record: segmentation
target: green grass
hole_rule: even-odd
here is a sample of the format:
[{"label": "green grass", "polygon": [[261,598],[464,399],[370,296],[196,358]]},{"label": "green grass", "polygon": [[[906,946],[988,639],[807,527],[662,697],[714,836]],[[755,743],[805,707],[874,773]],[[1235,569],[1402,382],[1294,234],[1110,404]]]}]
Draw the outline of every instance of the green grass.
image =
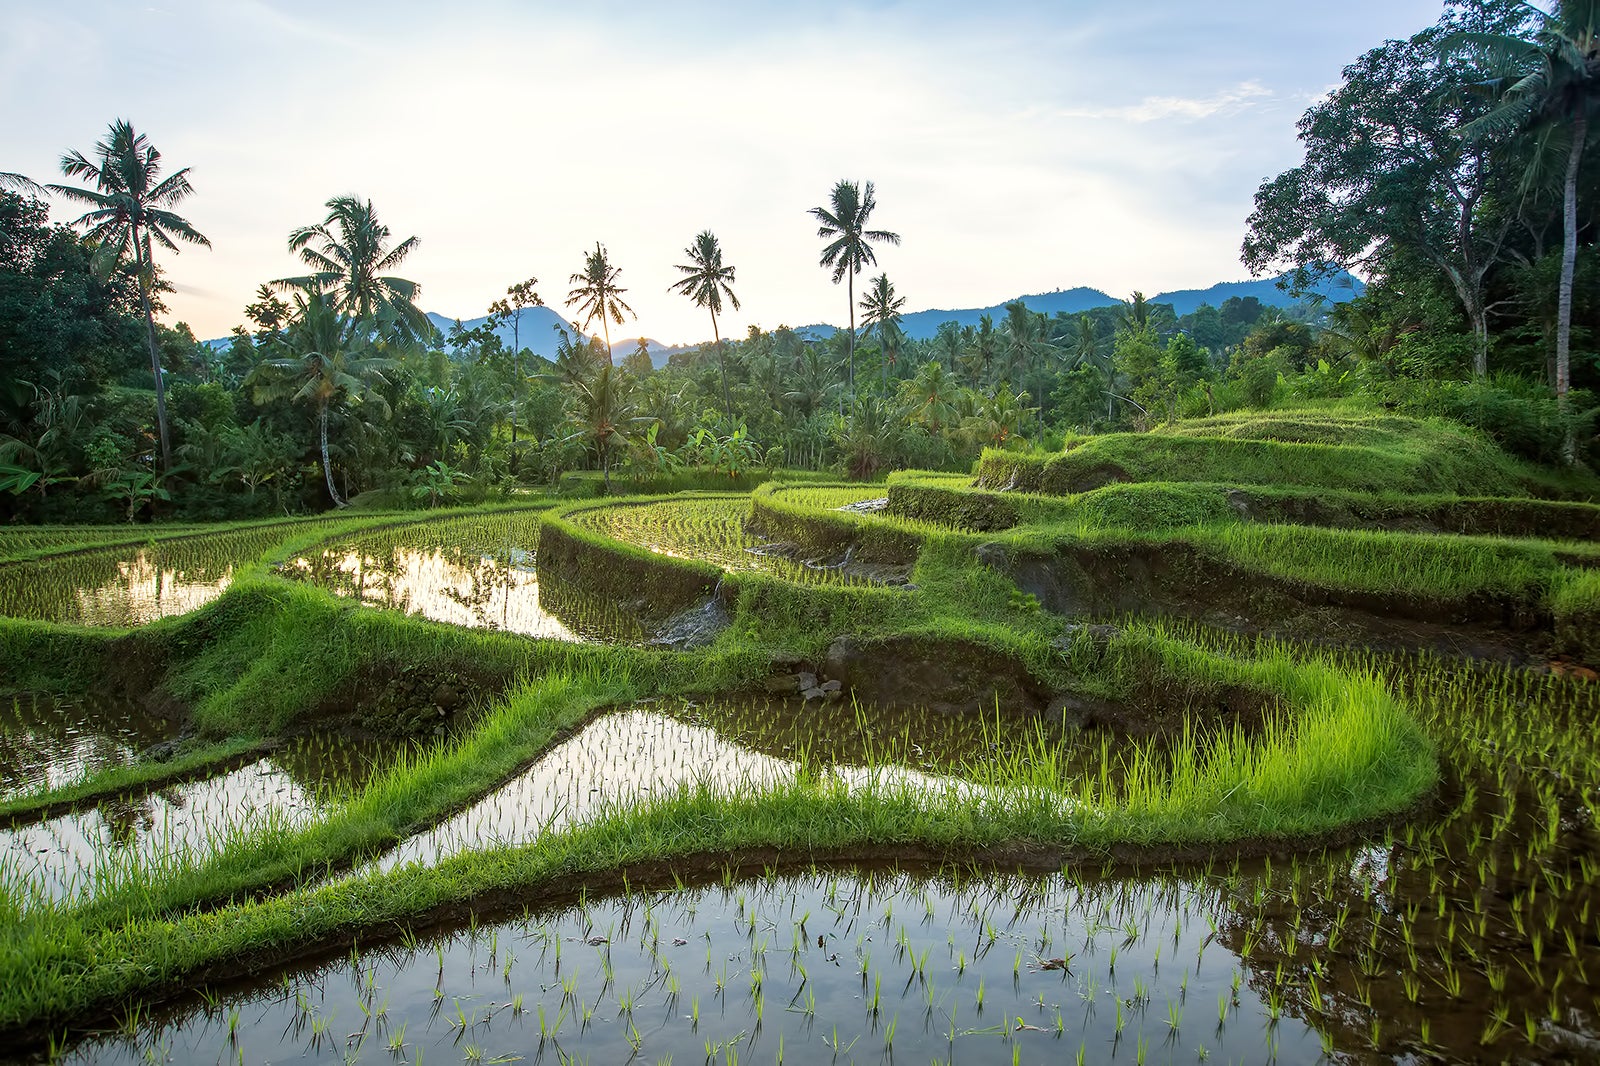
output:
[{"label": "green grass", "polygon": [[1053,457],[987,450],[979,465],[978,485],[991,489],[1015,489],[1061,495],[1089,490],[1114,481],[1202,482],[1252,486],[1298,486],[1375,493],[1442,493],[1467,496],[1573,495],[1580,499],[1600,497],[1600,482],[1592,476],[1556,473],[1517,461],[1481,435],[1450,422],[1345,413],[1285,411],[1179,424],[1148,433],[1117,433],[1071,440],[1066,451]]},{"label": "green grass", "polygon": [[[436,819],[508,774],[594,706],[636,692],[640,679],[610,671],[552,675],[516,690],[469,738],[393,769],[332,815],[307,828],[246,833],[199,866],[177,862],[159,875],[106,886],[85,902],[0,915],[0,1029],[55,1021],[138,995],[248,952],[302,950],[327,938],[386,928],[436,907],[512,886],[527,891],[560,877],[597,875],[678,855],[800,848],[823,852],[909,842],[939,851],[1021,843],[1090,855],[1119,843],[1215,843],[1252,837],[1313,833],[1404,808],[1436,781],[1432,747],[1379,682],[1322,664],[1294,664],[1285,656],[1239,661],[1176,644],[1154,629],[1125,636],[1112,650],[1132,670],[1164,669],[1216,682],[1274,687],[1294,708],[1257,738],[1234,733],[1181,739],[1176,760],[1134,749],[1117,777],[1062,778],[1048,748],[968,767],[975,790],[924,791],[889,782],[856,789],[804,769],[777,787],[686,787],[519,848],[475,853],[378,877],[277,894],[252,903],[191,914],[193,905],[312,874],[395,841],[406,830]],[[118,958],[118,966],[81,967],[83,958]]]},{"label": "green grass", "polygon": [[[132,662],[192,709],[192,724],[214,745],[291,734],[336,713],[372,722],[382,681],[406,670],[470,680],[475,701],[456,733],[382,773],[311,824],[241,829],[208,856],[174,856],[58,906],[20,905],[16,889],[0,894],[0,1033],[67,1023],[213,975],[386,934],[460,904],[508,892],[524,897],[558,884],[620,885],[627,870],[776,850],[794,857],[867,854],[887,848],[944,857],[1020,848],[1026,853],[1096,858],[1128,846],[1207,850],[1252,842],[1290,850],[1314,835],[1406,810],[1439,784],[1439,759],[1466,759],[1467,742],[1449,730],[1477,722],[1451,692],[1473,691],[1509,721],[1525,695],[1509,682],[1475,689],[1441,666],[1414,690],[1397,683],[1378,657],[1302,650],[1131,620],[1109,641],[1063,640],[1068,620],[1040,610],[1006,575],[974,560],[981,543],[1027,553],[1172,544],[1248,575],[1393,597],[1505,596],[1550,611],[1580,637],[1599,615],[1600,570],[1573,564],[1600,558],[1595,545],[1248,523],[1223,488],[1246,480],[1234,470],[1199,483],[1142,481],[1066,496],[970,491],[965,478],[899,474],[883,489],[821,483],[768,485],[753,495],[701,495],[550,507],[548,500],[430,515],[339,519],[293,527],[240,553],[229,589],[203,608],[131,631],[100,631],[0,618],[0,686],[80,689]],[[926,790],[892,783],[848,789],[804,759],[778,786],[682,787],[519,847],[490,849],[371,877],[324,880],[478,800],[605,706],[659,696],[747,691],[797,661],[816,662],[841,635],[971,644],[981,654],[1018,661],[1049,691],[1112,699],[1152,693],[1199,710],[1221,693],[1246,689],[1276,708],[1260,733],[1221,727],[1204,715],[1162,742],[1103,744],[1090,760],[1037,737],[961,768],[966,787]],[[277,576],[275,565],[326,547],[499,549],[511,543],[538,549],[541,573],[591,599],[610,596],[638,611],[697,603],[719,586],[734,623],[710,650],[689,654],[525,639],[373,611]],[[1195,476],[1218,456],[1248,459],[1264,477],[1289,455],[1305,456],[1305,477],[1254,490],[1255,498],[1324,499],[1341,454],[1350,464],[1341,507],[1411,506],[1404,480],[1438,482],[1429,492],[1520,492],[1539,479],[1481,450],[1481,440],[1432,424],[1322,412],[1221,419],[1115,444],[1129,456],[1140,442],[1167,476]],[[748,516],[818,550],[891,548],[913,566],[914,591],[819,580],[749,559]],[[1518,723],[1554,768],[1596,777],[1582,733]],[[835,507],[885,492],[919,502],[916,517],[846,514]],[[962,519],[1008,517],[1010,528],[973,533]],[[1359,479],[1383,467],[1398,481],[1376,492]],[[1069,457],[1103,445],[1075,441]],[[1328,443],[1343,428],[1355,445]],[[79,786],[110,789],[109,776]]]}]

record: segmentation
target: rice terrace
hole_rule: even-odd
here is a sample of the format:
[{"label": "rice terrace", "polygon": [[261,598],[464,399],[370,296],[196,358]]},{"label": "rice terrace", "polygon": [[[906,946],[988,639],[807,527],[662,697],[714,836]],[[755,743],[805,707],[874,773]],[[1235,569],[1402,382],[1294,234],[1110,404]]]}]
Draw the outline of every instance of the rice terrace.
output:
[{"label": "rice terrace", "polygon": [[[133,95],[195,169],[165,161],[142,126],[118,117],[91,150],[60,149],[67,118],[0,107],[18,142],[0,177],[0,1064],[576,1063],[1572,1063],[1600,1063],[1600,169],[1600,2],[1461,0],[1435,14],[1355,0],[1352,10],[1243,15],[1158,2],[1189,51],[1127,52],[1129,14],[1037,12],[1037,42],[950,11],[755,5],[683,47],[728,76],[730,114],[759,101],[786,140],[748,123],[736,157],[692,118],[654,109],[680,88],[639,50],[676,48],[685,28],[641,9],[637,26],[582,10],[537,25],[553,42],[537,65],[504,50],[529,13],[461,11],[470,53],[438,11],[357,32],[347,11],[179,10],[163,26],[224,62],[206,90]],[[524,100],[606,39],[609,74],[589,113],[632,147],[607,156],[555,114],[494,110],[549,156],[485,135],[462,92]],[[808,127],[782,47],[824,31],[843,41],[867,114],[919,114],[914,132]],[[1255,279],[1118,299],[1082,286],[955,310],[909,311],[896,281],[928,300],[1127,264],[1160,282],[1245,266]],[[387,110],[452,126],[429,166],[484,159],[525,187],[441,193],[386,153],[419,139]],[[122,70],[157,30],[105,9],[106,27],[19,12],[17,62],[45,80],[39,43],[72,26]],[[262,183],[206,123],[260,127],[251,165],[286,167],[248,81],[269,66],[302,173]],[[300,192],[308,177],[381,185],[386,216],[430,219],[429,245],[391,231],[365,196]],[[1082,159],[1019,143],[948,153],[1020,113]],[[1224,38],[1295,19],[1297,72]],[[1100,96],[1081,74],[1151,68],[1150,96]],[[314,107],[291,81],[335,41],[357,73],[324,70]],[[412,268],[439,294],[488,311],[466,321],[423,312]],[[379,37],[439,68],[374,76]],[[620,332],[637,320],[713,338],[677,346]],[[1221,212],[1235,229],[1214,262],[1203,222]],[[725,235],[671,223],[686,197]],[[1191,52],[1241,75],[1212,93]],[[276,258],[238,269],[264,226]],[[839,158],[885,180],[834,180]],[[370,107],[369,85],[394,86],[396,106]]]}]

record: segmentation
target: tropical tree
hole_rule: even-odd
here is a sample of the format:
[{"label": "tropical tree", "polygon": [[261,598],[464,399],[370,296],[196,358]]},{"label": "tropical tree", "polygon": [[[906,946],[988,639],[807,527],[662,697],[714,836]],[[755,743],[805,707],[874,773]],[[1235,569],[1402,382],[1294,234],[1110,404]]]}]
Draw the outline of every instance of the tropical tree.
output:
[{"label": "tropical tree", "polygon": [[287,395],[292,401],[309,404],[315,412],[320,456],[328,493],[337,508],[347,504],[336,488],[332,475],[328,429],[330,408],[339,403],[358,401],[371,395],[381,403],[382,398],[371,391],[372,384],[384,382],[383,373],[392,363],[369,354],[370,338],[360,323],[340,313],[333,296],[317,291],[295,294],[296,318],[287,331],[288,357],[263,361],[247,380],[257,404]]},{"label": "tropical tree", "polygon": [[520,319],[527,308],[545,304],[536,290],[538,279],[533,277],[508,287],[506,298],[495,300],[489,307],[490,316],[509,320],[513,327],[512,364],[512,394],[510,407],[511,455],[512,470],[515,471],[517,460],[518,422],[517,418],[521,392],[522,378],[520,366]]},{"label": "tropical tree", "polygon": [[420,294],[419,284],[387,273],[400,265],[418,247],[419,239],[412,235],[390,248],[391,230],[377,219],[371,201],[343,195],[326,201],[329,212],[323,222],[293,230],[287,245],[314,272],[273,282],[281,290],[296,289],[330,293],[334,310],[357,321],[362,327],[404,341],[432,340],[438,331],[414,302]]},{"label": "tropical tree", "polygon": [[905,298],[896,296],[894,287],[885,274],[879,274],[872,282],[860,305],[864,330],[876,331],[884,357],[884,384],[886,389],[890,368],[896,361],[899,346],[904,336],[900,328],[902,317],[901,310],[906,302]]},{"label": "tropical tree", "polygon": [[685,276],[669,287],[669,291],[678,291],[692,299],[696,306],[707,308],[711,316],[715,342],[718,353],[725,417],[731,417],[731,405],[727,379],[726,358],[717,322],[724,296],[736,311],[741,307],[732,289],[736,268],[723,263],[719,241],[710,230],[706,230],[697,235],[692,245],[684,250],[691,262],[675,266]]},{"label": "tropical tree", "polygon": [[1044,316],[1029,309],[1023,301],[1019,300],[1005,305],[1006,315],[1002,330],[1008,381],[1015,387],[1027,388],[1039,377],[1046,359],[1056,353],[1056,347],[1049,341]]},{"label": "tropical tree", "polygon": [[0,189],[8,189],[35,197],[42,197],[47,190],[23,174],[7,172],[0,172]]},{"label": "tropical tree", "polygon": [[602,325],[608,363],[613,363],[607,320],[620,325],[624,322],[623,313],[633,315],[632,309],[620,296],[628,290],[617,285],[621,269],[610,265],[605,248],[597,242],[594,253],[586,254],[584,271],[569,276],[574,286],[565,302],[567,306],[577,305],[583,316],[579,324],[582,329],[598,317]]},{"label": "tropical tree", "polygon": [[609,475],[612,457],[619,446],[625,448],[631,432],[641,424],[653,420],[638,416],[626,386],[626,378],[607,362],[591,377],[573,382],[571,421],[575,430],[566,438],[568,442],[582,442],[592,446],[601,469],[606,493],[610,490]]},{"label": "tropical tree", "polygon": [[959,385],[940,360],[934,359],[924,363],[913,378],[902,383],[900,390],[902,402],[910,412],[911,420],[937,434],[958,418]]},{"label": "tropical tree", "polygon": [[1306,149],[1304,163],[1259,186],[1242,249],[1242,259],[1253,274],[1288,266],[1292,288],[1300,291],[1347,268],[1379,276],[1401,256],[1413,256],[1439,274],[1454,294],[1473,337],[1473,373],[1487,375],[1490,273],[1511,254],[1507,243],[1518,214],[1502,205],[1515,200],[1495,144],[1485,139],[1465,140],[1456,131],[1484,114],[1485,105],[1461,86],[1484,80],[1485,69],[1472,52],[1440,47],[1463,33],[1501,25],[1503,5],[1454,5],[1440,25],[1368,51],[1344,70],[1344,83],[1313,105],[1299,121],[1299,136]]},{"label": "tropical tree", "polygon": [[1075,365],[1097,365],[1106,376],[1105,391],[1107,402],[1107,421],[1113,417],[1114,408],[1115,368],[1114,360],[1103,350],[1093,318],[1087,314],[1079,314],[1071,354]]},{"label": "tropical tree", "polygon": [[855,305],[852,279],[868,265],[878,265],[871,242],[884,242],[898,246],[901,239],[897,233],[881,230],[868,230],[866,226],[876,206],[874,186],[870,180],[862,185],[841,179],[833,189],[829,207],[813,207],[809,212],[819,223],[818,236],[827,241],[820,259],[820,266],[832,268],[833,284],[846,279],[849,314],[847,386],[854,393]]},{"label": "tropical tree", "polygon": [[90,209],[73,223],[86,227],[86,238],[101,251],[120,260],[131,256],[138,285],[155,388],[157,421],[163,471],[171,471],[172,457],[166,406],[166,391],[153,317],[151,292],[156,283],[153,244],[177,252],[175,239],[210,248],[210,241],[170,209],[193,193],[187,167],[161,179],[161,155],[143,134],[138,134],[127,120],[118,119],[111,125],[107,137],[95,145],[95,162],[75,150],[61,157],[61,168],[67,177],[92,183],[93,189],[59,185],[48,185],[49,190]]},{"label": "tropical tree", "polygon": [[[1574,270],[1578,243],[1577,186],[1583,152],[1590,135],[1590,121],[1600,113],[1600,0],[1561,0],[1551,15],[1538,12],[1539,22],[1531,40],[1508,34],[1468,33],[1460,38],[1481,46],[1488,54],[1493,74],[1492,84],[1501,90],[1496,108],[1462,126],[1462,134],[1470,141],[1522,130],[1536,135],[1540,152],[1556,140],[1565,139],[1566,157],[1563,178],[1563,248],[1558,294],[1556,345],[1556,392],[1564,415],[1570,383],[1570,352]],[[1568,463],[1575,461],[1575,436],[1569,429],[1563,449]]]}]

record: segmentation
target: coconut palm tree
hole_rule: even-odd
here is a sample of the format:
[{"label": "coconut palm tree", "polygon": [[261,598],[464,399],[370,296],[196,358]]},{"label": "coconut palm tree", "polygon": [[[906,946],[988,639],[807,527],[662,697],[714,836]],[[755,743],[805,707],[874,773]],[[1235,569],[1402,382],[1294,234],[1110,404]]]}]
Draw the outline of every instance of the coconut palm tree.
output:
[{"label": "coconut palm tree", "polygon": [[510,469],[515,474],[518,462],[518,413],[522,382],[520,363],[520,318],[528,307],[544,306],[544,301],[536,290],[538,279],[533,277],[508,287],[507,294],[508,299],[498,299],[489,306],[490,315],[503,320],[509,319],[513,326],[512,367],[512,396],[509,410],[511,435]]},{"label": "coconut palm tree", "polygon": [[574,432],[565,439],[569,442],[581,442],[592,444],[602,470],[604,487],[608,495],[610,490],[609,473],[612,456],[617,446],[625,446],[630,434],[637,431],[641,424],[654,420],[638,415],[625,379],[611,364],[600,367],[592,377],[573,382],[573,405],[571,415]]},{"label": "coconut palm tree", "polygon": [[118,119],[110,126],[107,138],[95,144],[96,162],[76,150],[62,156],[61,167],[65,176],[93,184],[91,189],[53,184],[46,188],[64,198],[88,206],[89,210],[73,223],[86,227],[86,238],[102,252],[119,260],[131,256],[138,284],[155,387],[157,421],[163,471],[170,471],[172,460],[166,408],[166,392],[154,326],[151,293],[156,277],[152,254],[155,243],[176,253],[175,239],[210,248],[210,241],[170,209],[193,192],[186,167],[164,178],[160,177],[161,155],[143,134],[138,134],[127,120]]},{"label": "coconut palm tree", "polygon": [[907,300],[903,297],[897,297],[893,285],[887,278],[886,274],[880,274],[872,282],[860,305],[864,330],[876,330],[884,356],[884,386],[886,390],[890,367],[895,361],[903,334],[900,329],[902,319],[901,310]]},{"label": "coconut palm tree", "polygon": [[726,361],[717,321],[724,296],[736,311],[741,307],[731,287],[735,280],[735,267],[723,264],[719,241],[709,229],[697,235],[693,244],[684,250],[691,263],[677,265],[676,269],[686,275],[669,287],[669,291],[679,291],[693,300],[696,306],[705,307],[710,312],[718,355],[725,417],[732,417],[726,371]]},{"label": "coconut palm tree", "polygon": [[0,190],[8,189],[34,197],[42,197],[47,190],[21,173],[0,172]]},{"label": "coconut palm tree", "polygon": [[902,404],[911,412],[911,419],[936,434],[959,417],[957,405],[960,389],[954,378],[939,360],[935,359],[924,363],[913,378],[902,383],[900,388]]},{"label": "coconut palm tree", "polygon": [[313,272],[307,275],[276,280],[273,284],[281,290],[298,289],[331,293],[335,310],[356,320],[366,329],[404,341],[433,340],[438,331],[414,302],[420,294],[419,284],[387,273],[400,265],[420,244],[413,235],[390,247],[391,230],[377,219],[371,201],[343,195],[326,201],[329,212],[323,222],[293,230],[287,244]]},{"label": "coconut palm tree", "polygon": [[609,338],[608,320],[620,325],[624,322],[623,313],[634,314],[631,308],[620,296],[628,290],[617,285],[620,269],[610,265],[605,248],[598,241],[594,252],[586,255],[584,272],[572,274],[569,279],[575,286],[570,292],[566,304],[570,307],[576,304],[583,315],[579,328],[586,327],[596,318],[601,321],[606,348],[608,363],[614,363]]},{"label": "coconut palm tree", "polygon": [[[1556,347],[1556,393],[1564,413],[1570,381],[1570,352],[1573,279],[1577,247],[1577,181],[1591,122],[1600,112],[1600,0],[1561,0],[1550,15],[1537,11],[1539,24],[1531,40],[1509,35],[1462,34],[1459,39],[1483,48],[1499,72],[1493,83],[1500,91],[1498,107],[1461,128],[1464,137],[1477,138],[1523,131],[1535,134],[1541,149],[1564,139],[1566,154],[1563,182],[1563,255],[1558,291]],[[1563,451],[1568,463],[1575,462],[1575,437],[1569,428]]]},{"label": "coconut palm tree", "polygon": [[346,505],[332,478],[328,431],[329,409],[337,403],[363,399],[371,395],[382,405],[382,397],[371,390],[374,384],[386,384],[382,374],[392,363],[369,354],[370,337],[363,325],[340,312],[335,296],[314,291],[295,294],[296,317],[286,334],[290,356],[262,362],[247,379],[257,404],[286,394],[295,402],[310,403],[316,414],[321,461],[330,498],[339,509]]},{"label": "coconut palm tree", "polygon": [[899,245],[901,238],[897,233],[881,230],[867,230],[866,225],[876,206],[873,182],[867,181],[863,186],[841,179],[832,190],[830,206],[811,208],[809,213],[820,222],[818,236],[827,241],[820,259],[820,266],[833,268],[832,279],[836,285],[841,279],[846,279],[849,312],[848,365],[847,386],[854,393],[855,306],[852,279],[868,265],[878,265],[871,244],[878,241]]}]

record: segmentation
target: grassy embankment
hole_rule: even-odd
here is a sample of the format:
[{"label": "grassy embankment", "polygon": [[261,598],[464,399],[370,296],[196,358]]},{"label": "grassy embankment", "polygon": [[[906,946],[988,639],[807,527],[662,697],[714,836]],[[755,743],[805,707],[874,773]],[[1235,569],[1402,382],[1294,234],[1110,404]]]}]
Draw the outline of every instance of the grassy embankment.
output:
[{"label": "grassy embankment", "polygon": [[[665,553],[713,534],[731,563],[744,548],[729,520],[742,504],[713,498],[604,508],[564,507],[549,514],[540,535],[541,563],[581,577],[583,595],[647,595],[690,602],[720,586],[734,623],[710,650],[689,654],[521,639],[375,612],[272,575],[268,565],[312,547],[309,532],[274,546],[217,601],[187,616],[116,635],[13,620],[0,622],[6,686],[83,687],[115,658],[145,660],[206,736],[222,741],[283,734],[360,698],[358,681],[409,665],[481,679],[484,704],[464,731],[378,778],[320,821],[296,830],[258,830],[224,842],[215,852],[137,869],[59,907],[27,901],[15,888],[0,919],[0,1027],[63,1023],[198,978],[408,924],[450,904],[580,880],[613,884],[618,871],[686,857],[780,850],[798,857],[897,846],[940,857],[1022,846],[1048,856],[1103,854],[1116,847],[1201,848],[1265,839],[1291,842],[1407,808],[1437,780],[1432,744],[1371,669],[1272,652],[1257,657],[1218,655],[1138,623],[1104,643],[1066,637],[1066,621],[1037,610],[1004,575],[974,562],[975,535],[944,522],[838,513],[830,508],[862,498],[860,487],[770,487],[755,496],[753,517],[770,534],[914,564],[913,589],[806,583]],[[1069,776],[1046,747],[1019,759],[968,767],[967,779],[981,789],[849,791],[804,764],[779,787],[705,785],[658,797],[522,847],[474,853],[369,879],[313,883],[434,823],[496,786],[601,707],[656,694],[730,691],[758,683],[774,663],[817,658],[836,635],[969,639],[1021,661],[1047,684],[1114,697],[1155,676],[1171,677],[1186,692],[1241,686],[1267,695],[1279,710],[1260,733],[1197,730],[1178,737],[1173,753],[1139,745],[1104,748],[1104,773]],[[1504,578],[1505,560],[1461,578],[1448,548],[1416,581],[1470,588]],[[1236,520],[1224,544],[1241,557],[1278,547]],[[1317,564],[1289,552],[1281,565],[1302,574]],[[1373,547],[1363,580],[1385,580]],[[1052,501],[1026,499],[1020,506],[1042,515]],[[1535,549],[1529,581],[1547,573]],[[358,524],[324,537],[361,534]]]}]

